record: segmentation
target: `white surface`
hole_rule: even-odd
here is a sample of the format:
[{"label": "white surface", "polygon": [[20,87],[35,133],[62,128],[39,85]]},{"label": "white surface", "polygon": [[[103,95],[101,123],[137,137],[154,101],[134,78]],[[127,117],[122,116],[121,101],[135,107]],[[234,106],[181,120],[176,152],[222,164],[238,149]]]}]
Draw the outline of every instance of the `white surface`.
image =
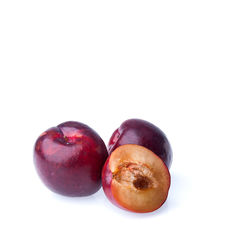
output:
[{"label": "white surface", "polygon": [[[57,1],[53,0],[35,1],[4,1],[0,1],[0,88],[1,130],[0,193],[1,201],[0,212],[0,249],[154,249],[250,249],[249,243],[250,137],[249,109],[250,105],[250,1],[226,1],[221,0],[199,1]],[[142,118],[158,125],[167,135],[172,145],[174,158],[171,170],[172,184],[167,203],[155,213],[141,215],[126,212],[112,206],[105,197],[102,190],[88,198],[69,198],[56,195],[47,190],[39,179],[34,169],[32,155],[33,145],[38,135],[46,129],[68,120],[80,121],[94,128],[107,143],[110,136],[123,120],[134,117]]]}]

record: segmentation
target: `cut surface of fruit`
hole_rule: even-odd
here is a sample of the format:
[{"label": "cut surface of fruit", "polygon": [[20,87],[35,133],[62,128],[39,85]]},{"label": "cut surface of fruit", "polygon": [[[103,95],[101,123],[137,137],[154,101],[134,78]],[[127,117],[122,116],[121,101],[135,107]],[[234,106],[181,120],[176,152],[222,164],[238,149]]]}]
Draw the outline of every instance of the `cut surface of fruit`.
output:
[{"label": "cut surface of fruit", "polygon": [[170,175],[167,167],[164,163],[158,156],[148,149],[142,146],[130,144],[131,145],[124,145],[119,147],[112,153],[107,161],[103,170],[103,179],[105,179],[105,174],[112,172],[112,178],[109,178],[110,183],[103,182],[103,187],[105,192],[109,199],[116,203],[119,206],[128,210],[136,212],[150,212],[155,210],[163,204],[167,197],[170,184]]}]

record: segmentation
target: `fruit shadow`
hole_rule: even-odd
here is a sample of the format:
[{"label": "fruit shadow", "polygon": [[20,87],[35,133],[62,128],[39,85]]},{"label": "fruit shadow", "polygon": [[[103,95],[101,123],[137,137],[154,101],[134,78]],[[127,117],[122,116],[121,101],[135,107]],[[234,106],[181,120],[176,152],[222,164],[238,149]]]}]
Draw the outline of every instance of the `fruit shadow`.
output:
[{"label": "fruit shadow", "polygon": [[181,207],[185,199],[187,193],[189,189],[190,185],[187,179],[187,177],[183,176],[178,173],[171,173],[171,185],[168,196],[167,201],[158,209],[152,212],[148,213],[135,213],[121,209],[113,205],[106,197],[102,188],[96,193],[90,196],[82,197],[68,197],[52,193],[53,198],[61,202],[65,202],[77,205],[94,205],[100,208],[103,206],[110,211],[111,210],[115,215],[122,216],[139,219],[142,218],[149,218],[155,216],[171,213],[172,211]]},{"label": "fruit shadow", "polygon": [[65,196],[51,192],[51,194],[55,200],[62,202],[65,202],[78,205],[79,203],[79,205],[86,204],[84,205],[91,204],[98,204],[101,202],[102,196],[105,194],[102,194],[102,187],[99,191],[94,194],[89,196],[79,197],[71,197]]}]

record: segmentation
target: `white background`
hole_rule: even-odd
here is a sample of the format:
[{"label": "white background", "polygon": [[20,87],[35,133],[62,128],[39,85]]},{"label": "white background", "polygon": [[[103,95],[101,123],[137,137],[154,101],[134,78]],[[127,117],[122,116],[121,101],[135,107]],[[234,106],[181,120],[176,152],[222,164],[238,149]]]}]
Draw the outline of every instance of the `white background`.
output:
[{"label": "white background", "polygon": [[[118,0],[66,1],[60,0],[27,1],[0,0],[0,109],[1,113],[0,132],[0,250],[19,249],[160,249],[249,249],[250,147],[250,2],[241,0],[192,0],[158,1]],[[106,143],[114,130],[127,118],[143,118],[159,126],[167,135],[172,145],[174,157],[171,169],[172,184],[168,199],[164,206],[155,212],[147,214],[135,214],[120,210],[109,203],[101,190],[94,195],[86,198],[67,198],[52,193],[42,183],[36,174],[33,162],[33,145],[38,135],[48,128],[68,120],[76,120],[87,124],[97,131]]]}]

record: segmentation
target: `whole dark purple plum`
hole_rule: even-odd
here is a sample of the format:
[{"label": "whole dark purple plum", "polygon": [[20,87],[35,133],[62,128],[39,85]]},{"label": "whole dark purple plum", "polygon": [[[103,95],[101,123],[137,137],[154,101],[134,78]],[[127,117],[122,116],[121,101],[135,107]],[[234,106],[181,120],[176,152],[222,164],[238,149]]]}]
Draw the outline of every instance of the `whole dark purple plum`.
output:
[{"label": "whole dark purple plum", "polygon": [[102,139],[93,129],[86,125],[78,122],[69,121],[47,130],[40,135],[35,144],[34,151],[34,162],[38,173],[44,183],[48,188],[57,193],[68,196],[88,196],[98,191],[101,186],[101,174],[103,165],[108,155],[106,147]]},{"label": "whole dark purple plum", "polygon": [[130,119],[123,122],[119,128],[115,130],[109,141],[108,148],[109,155],[118,147],[125,144],[135,144],[143,146],[151,150],[162,159],[169,169],[172,161],[172,150],[169,142],[165,134],[156,126],[151,123],[144,120],[138,119]]}]

